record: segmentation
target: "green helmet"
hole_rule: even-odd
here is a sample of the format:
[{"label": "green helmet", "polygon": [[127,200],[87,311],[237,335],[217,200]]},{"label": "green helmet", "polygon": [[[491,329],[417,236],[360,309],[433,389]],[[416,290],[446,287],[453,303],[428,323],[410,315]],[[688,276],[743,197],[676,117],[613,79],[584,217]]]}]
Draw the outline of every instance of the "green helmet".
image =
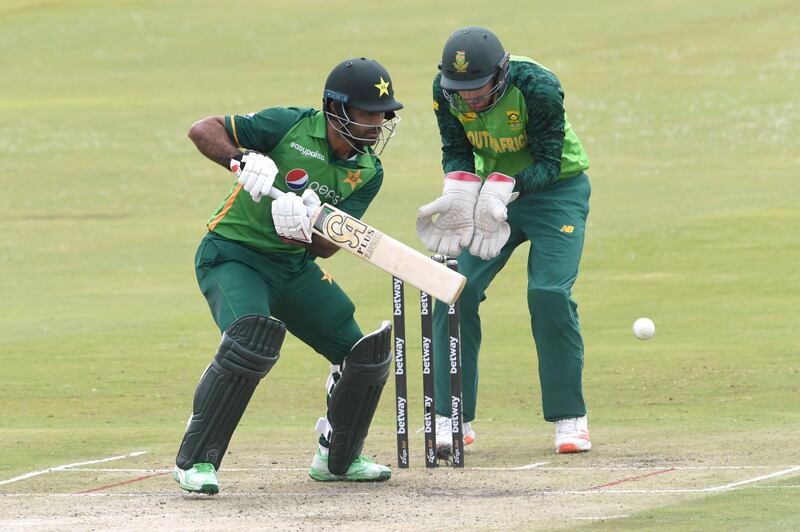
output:
[{"label": "green helmet", "polygon": [[[342,62],[333,69],[326,80],[323,98],[323,108],[328,121],[354,150],[360,153],[375,156],[380,155],[388,142],[394,136],[396,126],[400,119],[395,112],[404,106],[394,98],[394,87],[388,71],[377,61],[361,57],[350,59]],[[379,127],[353,121],[347,108],[355,108],[369,112],[384,112],[384,121]],[[379,128],[377,138],[361,136],[353,132],[353,126],[364,128]]]},{"label": "green helmet", "polygon": [[442,88],[449,91],[468,90],[477,89],[485,85],[500,74],[499,82],[505,82],[509,55],[505,51],[501,43],[495,34],[486,28],[472,26],[459,29],[449,37],[443,49],[442,58],[439,68],[442,74],[441,81]]},{"label": "green helmet", "polygon": [[326,103],[330,100],[338,101],[347,105],[371,112],[378,111],[383,111],[387,113],[387,118],[393,117],[395,112],[404,106],[394,98],[394,87],[388,71],[377,61],[361,57],[350,59],[339,63],[331,72],[326,80],[323,99]]}]

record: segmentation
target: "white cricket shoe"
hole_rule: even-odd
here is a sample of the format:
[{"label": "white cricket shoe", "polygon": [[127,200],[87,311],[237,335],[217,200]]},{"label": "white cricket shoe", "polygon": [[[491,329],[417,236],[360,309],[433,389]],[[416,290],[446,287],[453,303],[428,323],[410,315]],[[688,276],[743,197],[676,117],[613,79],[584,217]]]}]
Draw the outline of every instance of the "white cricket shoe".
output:
[{"label": "white cricket shoe", "polygon": [[555,451],[560,454],[585,452],[590,450],[592,446],[589,435],[587,415],[581,417],[564,419],[556,422]]},{"label": "white cricket shoe", "polygon": [[363,455],[357,456],[343,475],[336,475],[330,472],[328,465],[329,456],[327,450],[320,446],[315,454],[309,473],[311,478],[318,481],[357,481],[361,482],[368,481],[383,481],[391,479],[391,472],[390,468],[377,463]]},{"label": "white cricket shoe", "polygon": [[214,466],[209,463],[198,463],[188,470],[183,470],[176,466],[173,475],[174,480],[179,483],[180,487],[187,492],[208,494],[213,495],[218,493],[219,487]]},{"label": "white cricket shoe", "polygon": [[[448,450],[452,447],[452,422],[450,417],[436,415],[436,441],[437,449]],[[471,422],[463,422],[463,441],[465,446],[473,443],[477,437],[471,426]]]}]

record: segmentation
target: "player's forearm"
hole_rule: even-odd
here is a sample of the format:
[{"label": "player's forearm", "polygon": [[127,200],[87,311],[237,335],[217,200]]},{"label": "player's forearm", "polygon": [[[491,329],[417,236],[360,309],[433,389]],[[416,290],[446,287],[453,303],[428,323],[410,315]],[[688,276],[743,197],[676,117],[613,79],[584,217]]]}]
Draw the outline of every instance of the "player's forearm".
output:
[{"label": "player's forearm", "polygon": [[202,154],[211,160],[228,169],[230,160],[242,153],[233,143],[230,139],[224,125],[224,117],[220,116],[212,116],[196,122],[191,126],[188,135]]},{"label": "player's forearm", "polygon": [[447,102],[437,102],[435,113],[442,143],[442,166],[445,174],[454,171],[461,171],[474,172],[474,158],[472,148],[461,125],[449,112]]},{"label": "player's forearm", "polygon": [[312,236],[312,242],[306,246],[310,253],[320,258],[329,258],[340,249],[339,247],[334,244],[323,239],[316,234]]},{"label": "player's forearm", "polygon": [[560,174],[560,158],[555,160],[546,160],[538,161],[528,166],[521,172],[514,176],[517,181],[515,190],[521,193],[526,193],[539,190],[555,182],[558,178]]},{"label": "player's forearm", "polygon": [[442,143],[442,166],[445,174],[454,171],[459,171],[474,172],[474,157],[472,147],[465,136],[463,128],[459,126],[457,128],[446,125],[444,127],[440,126],[440,130]]},{"label": "player's forearm", "polygon": [[471,149],[469,150],[465,150],[447,149],[443,147],[442,167],[445,174],[454,171],[474,172],[474,157]]}]

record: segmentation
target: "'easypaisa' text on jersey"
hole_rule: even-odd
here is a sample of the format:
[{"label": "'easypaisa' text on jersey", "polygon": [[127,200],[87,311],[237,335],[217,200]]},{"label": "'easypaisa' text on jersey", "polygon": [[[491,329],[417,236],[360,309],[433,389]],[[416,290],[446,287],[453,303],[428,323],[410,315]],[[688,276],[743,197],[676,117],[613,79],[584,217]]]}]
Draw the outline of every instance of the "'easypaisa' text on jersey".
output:
[{"label": "'easypaisa' text on jersey", "polygon": [[[358,218],[362,217],[368,206],[379,190],[383,179],[383,172],[379,159],[369,155],[359,155],[347,160],[334,159],[328,145],[325,114],[311,108],[288,108],[274,107],[244,116],[225,116],[225,124],[229,137],[237,146],[267,155],[274,161],[279,171],[273,186],[281,191],[301,194],[307,189],[313,190],[323,203],[328,203]],[[226,198],[207,223],[209,230],[258,250],[266,252],[301,253],[305,248],[281,241],[274,228],[271,213],[272,198],[264,197],[256,203],[237,181]]]}]

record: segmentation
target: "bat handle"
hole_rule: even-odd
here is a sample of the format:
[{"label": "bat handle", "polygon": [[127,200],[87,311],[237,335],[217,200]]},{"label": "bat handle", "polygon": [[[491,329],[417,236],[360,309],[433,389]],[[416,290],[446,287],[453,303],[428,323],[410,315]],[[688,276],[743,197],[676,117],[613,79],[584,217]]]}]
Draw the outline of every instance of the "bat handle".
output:
[{"label": "bat handle", "polygon": [[[237,175],[245,167],[241,160],[244,154],[243,153],[231,159],[229,165],[231,170]],[[286,194],[272,186],[268,194],[272,199],[277,199]]]},{"label": "bat handle", "polygon": [[[307,207],[308,215],[310,219],[310,223],[313,228],[315,222],[321,211],[321,206],[319,207]],[[277,199],[285,195],[285,192],[281,191],[274,187],[272,187],[268,194],[273,200]]]},{"label": "bat handle", "polygon": [[274,187],[272,187],[268,193],[269,197],[273,199],[277,199],[286,194]]},{"label": "bat handle", "polygon": [[[230,167],[233,172],[238,174],[239,171],[244,167],[240,160],[242,156],[238,156],[230,160]],[[274,187],[272,187],[267,195],[274,200],[279,198],[286,194],[278,189]],[[320,209],[317,208],[313,209],[309,209],[309,216],[312,220],[312,226]]]}]

